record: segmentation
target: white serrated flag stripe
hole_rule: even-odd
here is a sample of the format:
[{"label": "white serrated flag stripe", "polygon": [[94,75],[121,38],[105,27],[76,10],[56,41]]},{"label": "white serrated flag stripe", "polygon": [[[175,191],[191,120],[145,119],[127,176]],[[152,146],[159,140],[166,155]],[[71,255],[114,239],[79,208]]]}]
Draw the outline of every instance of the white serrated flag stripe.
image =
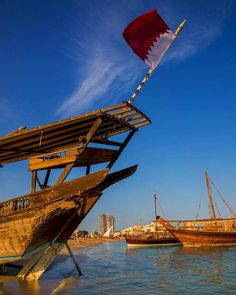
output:
[{"label": "white serrated flag stripe", "polygon": [[149,49],[148,51],[147,58],[144,60],[147,65],[152,68],[156,68],[157,66],[160,62],[165,53],[168,49],[176,37],[174,33],[170,30],[167,30],[167,31],[159,36]]}]

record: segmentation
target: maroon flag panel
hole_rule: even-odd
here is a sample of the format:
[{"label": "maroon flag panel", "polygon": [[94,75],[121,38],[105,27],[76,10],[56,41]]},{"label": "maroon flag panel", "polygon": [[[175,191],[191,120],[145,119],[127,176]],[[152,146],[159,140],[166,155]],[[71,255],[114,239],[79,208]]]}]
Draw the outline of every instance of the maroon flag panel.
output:
[{"label": "maroon flag panel", "polygon": [[162,58],[165,53],[176,37],[175,35],[169,28],[158,14],[156,10],[152,10],[138,17],[129,24],[123,32],[123,36],[126,41],[135,53],[150,67],[154,68],[158,65]]}]

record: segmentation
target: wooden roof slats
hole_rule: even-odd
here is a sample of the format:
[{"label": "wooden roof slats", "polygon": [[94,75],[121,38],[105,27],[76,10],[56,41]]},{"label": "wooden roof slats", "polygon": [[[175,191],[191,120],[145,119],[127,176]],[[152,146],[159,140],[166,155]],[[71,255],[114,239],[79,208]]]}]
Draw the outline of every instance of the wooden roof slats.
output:
[{"label": "wooden roof slats", "polygon": [[128,102],[123,102],[120,104],[116,105],[109,107],[108,107],[101,109],[101,111],[106,112],[111,112],[116,110],[119,109],[123,108],[127,106]]},{"label": "wooden roof slats", "polygon": [[126,113],[132,111],[132,108],[128,106],[129,107],[125,107],[121,109],[116,110],[109,112],[106,113],[109,114],[113,116],[117,116],[115,117],[119,118]]},{"label": "wooden roof slats", "polygon": [[133,110],[129,110],[125,112],[124,113],[119,115],[118,118],[126,118],[131,116],[137,114],[137,112]]},{"label": "wooden roof slats", "polygon": [[[59,144],[58,143],[58,136],[60,136],[60,140],[66,141],[67,138],[70,138],[72,143],[76,138],[76,142],[78,142],[79,135],[80,136],[84,135],[88,132],[92,125],[91,122],[84,125],[82,124],[84,128],[86,127],[86,129],[83,129],[79,126],[74,126],[67,131],[69,132],[65,133],[62,129],[61,133],[65,135],[60,135],[59,131],[55,133],[51,133],[42,135],[41,140],[41,145],[37,144],[37,142],[40,143],[39,139],[35,137],[33,142],[32,139],[27,141],[23,141],[22,143],[16,143],[13,145],[8,145],[8,147],[4,148],[0,147],[0,151],[5,151],[5,157],[13,151],[17,152],[24,151],[28,151],[37,152],[37,150],[41,151],[42,154],[42,150],[45,145],[49,148],[52,146],[50,146],[51,142],[54,147],[53,143]],[[101,132],[105,130],[110,129],[112,125],[115,126],[112,122],[104,122],[101,127],[108,127],[106,128],[101,128]],[[34,151],[29,149],[33,147],[35,147]],[[15,147],[18,147],[18,150],[15,150]],[[26,147],[28,148],[24,150],[25,146]],[[45,151],[45,153],[46,153],[50,151]],[[9,151],[9,153],[6,152]],[[1,154],[0,157],[1,159]]]},{"label": "wooden roof slats", "polygon": [[[58,143],[58,136],[60,136],[60,140],[65,139],[65,141],[68,137],[72,140],[76,139],[76,142],[79,136],[84,135],[87,133],[92,125],[91,123],[84,125],[84,127],[89,127],[85,129],[81,129],[81,126],[74,126],[67,131],[69,132],[65,133],[64,131],[61,133],[65,135],[61,135],[59,132],[55,133],[46,134],[46,132],[42,137],[41,144],[42,145],[36,144],[40,142],[38,138],[33,137],[34,140],[22,141],[22,143],[17,142],[4,148],[0,147],[0,151],[5,151],[5,156],[8,156],[7,152],[8,150],[10,155],[12,150],[17,152],[24,151],[30,151],[34,152],[38,149],[41,150],[45,145],[50,148],[49,144],[54,142]],[[112,122],[103,122],[102,127],[98,129],[99,133],[103,132],[112,128],[116,129],[116,127],[120,127],[121,126]],[[33,147],[37,148],[33,150],[29,150]],[[24,147],[27,147],[27,149],[23,151]],[[1,154],[0,157],[1,159]]]},{"label": "wooden roof slats", "polygon": [[146,116],[132,105],[125,101],[124,103],[97,111],[53,123],[27,130],[23,130],[19,133],[10,134],[0,138],[0,164],[5,164],[26,159],[35,156],[55,152],[67,147],[69,148],[78,146],[80,143],[80,137],[86,136],[90,129],[98,118],[101,118],[102,122],[90,140],[92,141],[97,139],[104,140],[103,144],[110,144],[105,142],[107,138],[117,134],[131,130],[136,130],[141,127],[150,124],[151,122]]},{"label": "wooden roof slats", "polygon": [[125,126],[123,127],[127,127],[127,130],[132,129],[133,129],[133,130],[137,128],[131,124],[126,120],[122,118],[117,117],[107,113],[105,114],[104,114],[107,118],[111,118],[110,119],[115,121],[116,122],[120,125]]},{"label": "wooden roof slats", "polygon": [[[61,141],[63,138],[63,146],[62,144],[59,150],[58,147],[58,138],[56,137],[50,138],[52,139],[47,140],[47,150],[45,150],[43,146],[38,147],[33,150],[27,149],[29,150],[23,149],[28,145],[22,144],[22,147],[18,148],[17,155],[15,155],[12,151],[8,150],[10,151],[4,153],[4,157],[9,161],[13,160],[16,156],[20,159],[26,156],[30,152],[35,155],[39,156],[43,154],[47,154],[54,153],[58,151],[59,152],[64,149],[65,151],[67,146],[68,148],[77,147],[81,147],[84,145],[79,142],[79,136],[86,135],[76,131],[72,133],[69,132],[65,134],[66,135],[60,137]],[[116,125],[113,126],[115,127],[108,126],[107,128],[103,128],[102,130],[97,129],[99,130],[95,133],[97,137],[98,136],[104,133],[104,131],[108,131],[112,129],[112,132],[116,132],[116,130],[120,131],[120,126]],[[107,133],[108,137],[111,134]],[[0,155],[0,161],[1,159],[1,153]],[[125,127],[125,131],[127,130]],[[76,141],[73,140],[76,139]],[[30,147],[32,146],[27,146]]]},{"label": "wooden roof slats", "polygon": [[146,119],[141,117],[140,119],[137,119],[133,121],[133,123],[135,126],[139,123],[143,123],[146,122]]}]

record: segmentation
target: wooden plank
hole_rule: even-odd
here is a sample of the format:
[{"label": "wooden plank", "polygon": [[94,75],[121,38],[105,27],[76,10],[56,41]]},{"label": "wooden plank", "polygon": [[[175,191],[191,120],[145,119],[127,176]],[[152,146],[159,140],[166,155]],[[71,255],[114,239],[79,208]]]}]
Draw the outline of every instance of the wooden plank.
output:
[{"label": "wooden plank", "polygon": [[74,163],[76,159],[76,155],[68,155],[63,157],[47,160],[42,159],[44,158],[38,158],[30,159],[29,164],[29,168],[28,168],[30,171],[46,169],[51,168],[55,168],[59,166],[64,167],[61,165],[65,164],[64,165],[71,163]]},{"label": "wooden plank", "polygon": [[31,193],[35,192],[36,190],[36,183],[37,171],[33,171],[32,173],[31,184]]},{"label": "wooden plank", "polygon": [[40,250],[35,253],[34,253],[21,270],[18,274],[17,277],[24,279],[32,269],[37,262],[44,253],[44,252],[48,247],[50,245],[46,244],[45,246],[40,249]]},{"label": "wooden plank", "polygon": [[66,156],[65,154],[65,156],[53,159],[44,159],[44,157],[39,157],[41,158],[35,157],[30,159],[29,162],[29,168],[28,168],[30,171],[39,170],[50,168],[64,168],[67,164],[76,162],[74,166],[79,167],[97,164],[107,162],[111,160],[114,155],[117,151],[116,150],[99,148],[87,147],[86,148],[82,153],[81,153],[79,158],[77,158],[78,154],[77,148],[74,153],[69,152]]}]

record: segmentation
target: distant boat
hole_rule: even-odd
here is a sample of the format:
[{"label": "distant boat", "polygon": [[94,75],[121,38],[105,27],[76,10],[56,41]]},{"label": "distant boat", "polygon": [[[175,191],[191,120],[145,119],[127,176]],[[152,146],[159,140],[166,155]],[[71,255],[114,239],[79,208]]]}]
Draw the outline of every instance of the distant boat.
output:
[{"label": "distant boat", "polygon": [[103,237],[110,237],[112,232],[113,232],[113,225],[104,233]]},{"label": "distant boat", "polygon": [[146,237],[148,238],[140,237],[133,237],[125,236],[125,239],[128,247],[149,247],[154,246],[152,247],[159,246],[165,246],[176,245],[180,243],[175,237],[170,237],[172,236],[166,237],[155,237],[157,238],[151,237]]},{"label": "distant boat", "polygon": [[[180,244],[180,243],[176,237],[172,236],[172,235],[169,231],[164,228],[158,229],[156,225],[155,232],[149,233],[142,233],[141,235],[137,236],[129,236],[125,235],[125,238],[128,248],[135,247],[147,247],[166,246],[176,245]],[[154,195],[154,199],[155,219],[155,226],[157,223],[157,208],[156,203],[157,197],[155,192]]]},{"label": "distant boat", "polygon": [[[163,218],[159,218],[159,222],[169,231],[185,246],[213,246],[232,245],[236,245],[236,216],[233,210],[226,201],[206,172],[205,174],[208,194],[209,204],[209,209],[211,217],[212,218],[206,219],[187,220],[167,222]],[[233,217],[229,218],[222,218],[220,214],[219,209],[215,201],[215,207],[213,203],[213,198],[211,188],[212,184],[221,198],[224,204],[228,209]],[[216,216],[216,208],[218,213],[219,217]],[[170,223],[174,223],[178,224],[174,226]]]}]

